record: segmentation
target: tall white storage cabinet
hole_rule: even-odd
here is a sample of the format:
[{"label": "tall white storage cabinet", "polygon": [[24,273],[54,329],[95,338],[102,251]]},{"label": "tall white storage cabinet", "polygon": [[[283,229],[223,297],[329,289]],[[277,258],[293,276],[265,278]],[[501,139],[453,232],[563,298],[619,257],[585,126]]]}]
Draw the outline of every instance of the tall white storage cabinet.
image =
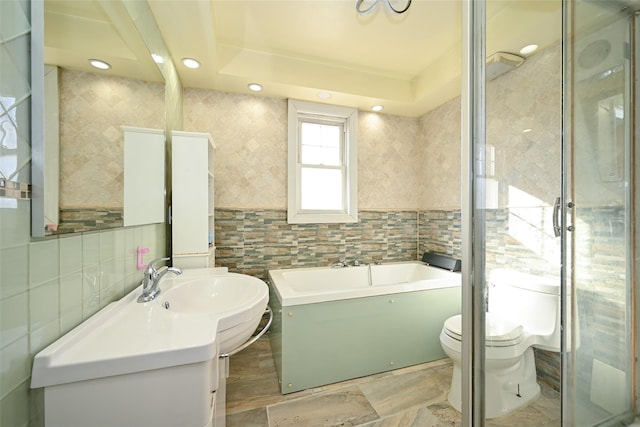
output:
[{"label": "tall white storage cabinet", "polygon": [[213,176],[214,160],[214,144],[210,134],[178,131],[172,131],[172,246],[173,266],[181,268],[202,268],[214,266],[214,182]]}]

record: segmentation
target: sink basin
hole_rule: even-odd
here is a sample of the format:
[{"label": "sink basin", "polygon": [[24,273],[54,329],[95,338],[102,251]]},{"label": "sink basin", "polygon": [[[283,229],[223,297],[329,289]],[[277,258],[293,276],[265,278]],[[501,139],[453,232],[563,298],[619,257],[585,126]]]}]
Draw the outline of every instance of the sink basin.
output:
[{"label": "sink basin", "polygon": [[255,301],[260,301],[268,291],[265,284],[257,278],[255,281],[246,276],[235,276],[229,275],[208,278],[186,279],[185,283],[179,284],[180,280],[174,280],[177,286],[164,292],[163,302],[168,310],[182,313],[204,313],[219,314],[236,311],[247,303],[251,304]]},{"label": "sink basin", "polygon": [[181,276],[163,278],[160,284],[161,293],[153,300],[142,303],[137,302],[142,290],[142,285],[118,301],[111,303],[37,354],[34,359],[31,380],[31,388],[43,388],[47,426],[152,426],[156,427],[191,426],[211,426],[214,417],[224,420],[224,408],[228,357],[254,342],[257,336],[250,339],[265,312],[268,300],[268,287],[263,281],[250,276],[230,273],[224,268],[186,270]]},{"label": "sink basin", "polygon": [[189,272],[193,274],[172,278],[171,282],[172,286],[161,294],[162,306],[168,311],[181,314],[188,314],[211,315],[218,319],[217,337],[219,342],[221,354],[228,353],[246,341],[256,329],[266,308],[268,299],[268,287],[264,282],[252,276],[230,273],[219,275],[208,275],[198,276],[197,272]]}]

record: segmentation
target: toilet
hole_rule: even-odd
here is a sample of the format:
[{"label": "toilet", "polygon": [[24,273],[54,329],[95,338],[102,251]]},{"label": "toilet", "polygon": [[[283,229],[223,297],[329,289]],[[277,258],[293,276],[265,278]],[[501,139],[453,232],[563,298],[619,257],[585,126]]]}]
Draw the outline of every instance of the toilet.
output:
[{"label": "toilet", "polygon": [[[488,309],[486,314],[485,387],[485,418],[496,418],[507,414],[525,405],[540,394],[540,388],[537,382],[533,347],[556,352],[560,352],[560,280],[541,277],[506,269],[494,269],[489,276]],[[440,339],[444,352],[453,360],[453,374],[448,400],[456,410],[461,411],[461,371],[462,323],[461,314],[448,318],[445,322],[440,335]]]}]

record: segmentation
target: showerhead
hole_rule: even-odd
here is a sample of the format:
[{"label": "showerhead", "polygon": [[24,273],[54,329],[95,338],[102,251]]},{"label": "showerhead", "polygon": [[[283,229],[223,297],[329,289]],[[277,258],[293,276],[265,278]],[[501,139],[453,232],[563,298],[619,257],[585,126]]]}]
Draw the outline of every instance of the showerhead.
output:
[{"label": "showerhead", "polygon": [[496,52],[487,58],[485,74],[487,80],[493,80],[503,74],[514,69],[522,64],[526,60],[522,56],[506,52]]}]

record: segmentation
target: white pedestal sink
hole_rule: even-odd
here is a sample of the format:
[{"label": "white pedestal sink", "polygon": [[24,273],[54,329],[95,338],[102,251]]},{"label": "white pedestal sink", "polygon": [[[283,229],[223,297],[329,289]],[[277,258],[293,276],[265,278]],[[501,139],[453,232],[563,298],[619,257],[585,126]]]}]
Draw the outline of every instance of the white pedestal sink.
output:
[{"label": "white pedestal sink", "polygon": [[211,269],[195,269],[186,271],[180,276],[168,278],[165,283],[177,283],[159,296],[164,308],[178,314],[202,314],[214,316],[218,319],[217,335],[220,354],[229,353],[246,341],[256,329],[264,313],[268,296],[268,289],[263,281],[253,277],[244,275],[229,273],[221,275],[212,274]]},{"label": "white pedestal sink", "polygon": [[229,273],[224,269],[199,269],[186,271],[183,275],[164,279],[160,283],[161,293],[155,300],[145,303],[136,303],[140,288],[103,309],[36,355],[33,367],[31,388],[45,388],[45,426],[50,427],[102,427],[146,427],[213,427],[224,426],[226,358],[219,355],[230,352],[248,339],[260,322],[268,303],[268,287],[264,282],[251,276]]}]

